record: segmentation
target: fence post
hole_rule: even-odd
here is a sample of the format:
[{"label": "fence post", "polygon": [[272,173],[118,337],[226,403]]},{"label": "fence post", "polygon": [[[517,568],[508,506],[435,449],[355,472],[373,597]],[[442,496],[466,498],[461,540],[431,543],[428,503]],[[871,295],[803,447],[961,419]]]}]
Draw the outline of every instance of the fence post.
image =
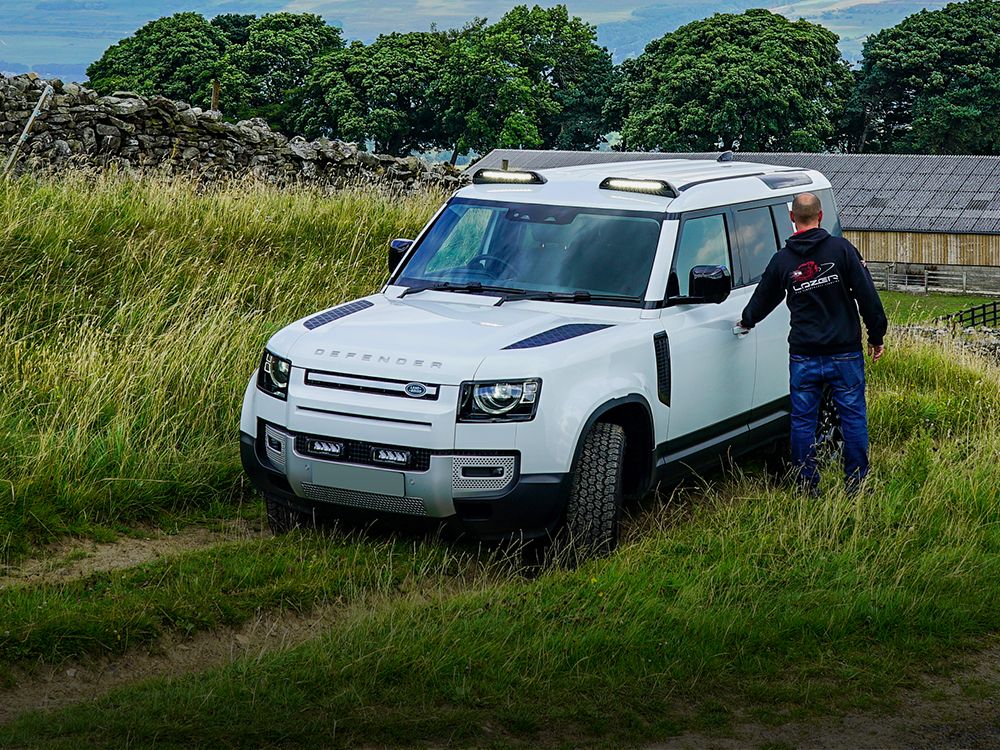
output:
[{"label": "fence post", "polygon": [[885,273],[886,275],[886,282],[885,280],[886,287],[886,291],[891,291],[890,278],[890,268],[887,264]]},{"label": "fence post", "polygon": [[924,293],[926,294],[928,291],[928,271],[925,267],[924,272]]},{"label": "fence post", "polygon": [[963,270],[962,275],[962,289],[963,293],[967,292],[967,271]]}]

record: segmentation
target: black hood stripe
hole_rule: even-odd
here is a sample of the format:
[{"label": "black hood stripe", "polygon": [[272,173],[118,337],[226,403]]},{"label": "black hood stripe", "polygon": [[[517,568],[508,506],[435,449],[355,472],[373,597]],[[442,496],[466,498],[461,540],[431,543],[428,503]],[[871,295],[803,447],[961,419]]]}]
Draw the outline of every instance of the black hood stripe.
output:
[{"label": "black hood stripe", "polygon": [[512,350],[534,348],[556,343],[607,328],[612,327],[611,324],[577,323],[563,325],[532,336],[514,343],[506,347],[505,350]]},{"label": "black hood stripe", "polygon": [[332,309],[315,316],[305,321],[304,325],[307,329],[311,330],[354,313],[374,306],[373,303],[367,300],[359,300]]}]

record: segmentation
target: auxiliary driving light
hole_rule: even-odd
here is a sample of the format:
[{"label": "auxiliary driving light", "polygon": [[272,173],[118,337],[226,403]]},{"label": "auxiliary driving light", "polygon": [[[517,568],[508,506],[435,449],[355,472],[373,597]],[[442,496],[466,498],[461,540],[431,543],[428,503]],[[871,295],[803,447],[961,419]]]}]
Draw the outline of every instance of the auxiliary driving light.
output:
[{"label": "auxiliary driving light", "polygon": [[676,190],[666,182],[661,180],[639,179],[609,177],[601,182],[600,189],[639,193],[675,198],[677,194]]},{"label": "auxiliary driving light", "polygon": [[344,444],[339,442],[315,439],[309,439],[307,443],[307,451],[312,454],[333,457],[341,457],[344,452]]},{"label": "auxiliary driving light", "polygon": [[372,460],[377,463],[393,465],[407,465],[410,461],[410,452],[402,450],[381,448],[374,448],[372,451]]},{"label": "auxiliary driving light", "polygon": [[537,172],[529,171],[505,170],[480,169],[473,176],[473,184],[544,184],[547,182],[546,178]]}]

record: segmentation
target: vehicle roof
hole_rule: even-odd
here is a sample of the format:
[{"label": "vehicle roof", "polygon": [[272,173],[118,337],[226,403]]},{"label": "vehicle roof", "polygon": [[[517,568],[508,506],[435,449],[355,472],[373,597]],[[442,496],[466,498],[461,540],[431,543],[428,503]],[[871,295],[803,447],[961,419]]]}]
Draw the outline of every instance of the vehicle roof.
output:
[{"label": "vehicle roof", "polygon": [[[829,181],[818,171],[735,161],[728,162],[675,158],[596,164],[536,170],[548,180],[542,185],[508,184],[504,183],[471,185],[458,191],[456,195],[463,198],[615,209],[636,211],[679,212],[746,202],[830,187]],[[665,180],[679,193],[678,198],[602,189],[600,183],[608,177]],[[773,189],[757,177],[782,172],[804,173],[811,178],[813,184]]]}]

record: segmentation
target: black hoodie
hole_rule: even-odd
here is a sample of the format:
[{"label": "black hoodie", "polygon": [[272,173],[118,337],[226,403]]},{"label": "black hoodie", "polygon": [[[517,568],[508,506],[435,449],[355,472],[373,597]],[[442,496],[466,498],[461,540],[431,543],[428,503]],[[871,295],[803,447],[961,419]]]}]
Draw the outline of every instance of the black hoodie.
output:
[{"label": "black hoodie", "polygon": [[870,345],[882,345],[887,326],[887,320],[879,296],[857,249],[845,239],[833,236],[821,228],[813,228],[794,235],[787,240],[785,247],[773,256],[742,315],[742,326],[752,328],[764,319],[785,298],[790,309],[791,327],[789,337],[790,353],[813,356],[856,352],[863,350],[858,310],[865,321]]}]

